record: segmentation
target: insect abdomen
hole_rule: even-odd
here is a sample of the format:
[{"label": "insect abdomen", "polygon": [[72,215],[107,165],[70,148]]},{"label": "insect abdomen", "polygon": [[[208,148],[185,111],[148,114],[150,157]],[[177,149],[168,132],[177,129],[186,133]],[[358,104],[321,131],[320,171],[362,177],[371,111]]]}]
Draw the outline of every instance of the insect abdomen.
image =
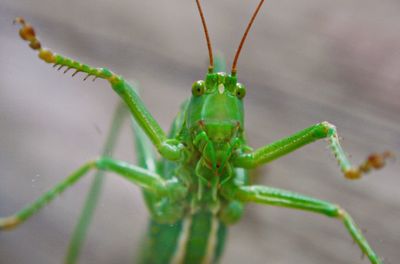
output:
[{"label": "insect abdomen", "polygon": [[142,249],[142,253],[141,264],[163,264],[167,263],[176,264],[216,263],[222,253],[227,230],[225,225],[208,211],[203,211],[192,215],[186,216],[175,224],[160,224],[154,221],[150,222],[148,233]]}]

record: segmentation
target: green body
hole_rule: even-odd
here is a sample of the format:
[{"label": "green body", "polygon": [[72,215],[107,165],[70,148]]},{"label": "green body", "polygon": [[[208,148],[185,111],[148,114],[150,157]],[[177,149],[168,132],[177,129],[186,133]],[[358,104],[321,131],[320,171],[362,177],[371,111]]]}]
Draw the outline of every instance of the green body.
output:
[{"label": "green body", "polygon": [[187,215],[182,219],[173,224],[165,224],[159,223],[152,219],[148,228],[148,233],[143,244],[142,244],[139,263],[147,264],[148,263],[160,264],[167,263],[214,263],[218,261],[222,253],[224,247],[227,229],[225,225],[209,211],[201,211],[191,215]]},{"label": "green body", "polygon": [[[0,218],[0,229],[10,229],[22,223],[36,213],[48,203],[91,171],[96,169],[97,173],[78,225],[74,232],[66,260],[68,264],[76,263],[99,196],[104,172],[111,172],[142,188],[144,197],[151,217],[147,235],[142,245],[139,261],[144,264],[169,263],[217,263],[223,251],[228,226],[237,222],[242,216],[244,204],[252,202],[267,205],[298,209],[325,215],[340,220],[361,250],[373,264],[382,264],[381,260],[373,250],[349,214],[342,208],[335,204],[288,191],[265,186],[252,185],[248,179],[247,170],[261,166],[317,140],[324,138],[328,139],[329,146],[346,178],[355,179],[370,170],[382,167],[389,154],[371,155],[361,166],[353,167],[341,147],[335,126],[327,122],[318,123],[282,139],[254,150],[246,143],[243,104],[246,91],[244,86],[237,82],[236,68],[237,56],[231,74],[224,73],[223,62],[217,59],[215,64],[211,66],[204,80],[194,82],[190,99],[182,105],[181,109],[172,125],[171,132],[167,136],[152,116],[135,90],[123,77],[112,72],[105,68],[94,68],[43,48],[35,35],[33,28],[20,17],[15,21],[22,25],[20,32],[21,37],[29,42],[31,48],[39,51],[39,58],[60,68],[75,69],[75,73],[82,72],[90,76],[107,80],[115,92],[121,97],[125,107],[119,107],[101,157],[85,163],[60,183],[44,194],[31,204],[11,216]],[[114,159],[111,156],[122,120],[126,112],[131,113],[136,140],[136,152],[138,156],[138,164],[134,165]],[[162,158],[158,161],[153,154],[154,147]]]},{"label": "green body", "polygon": [[[214,148],[218,154],[218,146],[224,149],[215,161],[215,168],[225,158],[224,154],[229,147],[220,142],[231,138],[231,131],[238,131],[237,136],[243,142],[243,133],[238,128],[238,124],[243,124],[243,105],[241,100],[227,90],[225,94],[219,92],[215,86],[223,83],[226,77],[223,73],[209,76],[217,79],[214,84],[212,79],[208,82],[214,91],[209,90],[209,96],[205,93],[201,96],[194,95],[190,100],[182,104],[181,110],[174,121],[168,136],[180,140],[192,149],[184,160],[185,162],[176,163],[164,159],[157,161],[151,151],[151,144],[136,124],[136,153],[140,153],[138,157],[138,164],[146,169],[155,171],[167,180],[172,178],[176,175],[192,189],[185,198],[185,202],[171,206],[167,201],[158,207],[159,200],[151,193],[144,190],[144,196],[148,207],[152,215],[145,240],[141,246],[140,263],[147,263],[216,263],[223,252],[228,225],[238,220],[242,213],[242,204],[238,202],[230,202],[217,194],[216,200],[212,197],[216,186],[202,186],[202,181],[199,181],[199,174],[206,180],[214,178],[215,174],[201,158],[202,154],[193,143],[198,135],[199,122],[212,129],[213,142],[218,141],[218,145]],[[248,181],[246,173],[242,170],[223,170],[217,183],[232,178]],[[220,66],[224,65],[223,61],[218,61]],[[199,188],[203,189],[199,195]],[[225,107],[218,109],[221,105]]]}]

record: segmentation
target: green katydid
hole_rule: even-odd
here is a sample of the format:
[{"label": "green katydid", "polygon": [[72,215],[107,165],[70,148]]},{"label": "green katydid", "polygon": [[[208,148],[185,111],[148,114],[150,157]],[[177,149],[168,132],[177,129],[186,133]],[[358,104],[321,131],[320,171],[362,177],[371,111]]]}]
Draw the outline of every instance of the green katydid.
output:
[{"label": "green katydid", "polygon": [[[210,64],[205,80],[194,82],[192,89],[192,98],[183,105],[181,112],[173,123],[171,133],[167,136],[150,114],[133,88],[121,77],[104,68],[94,68],[54,53],[43,48],[34,33],[33,28],[22,19],[16,21],[22,25],[21,36],[30,43],[31,48],[38,50],[40,59],[57,66],[75,70],[74,75],[79,72],[87,73],[86,78],[90,76],[107,80],[111,83],[112,87],[122,98],[144,133],[137,132],[137,148],[139,156],[139,167],[105,157],[86,163],[65,180],[25,209],[12,216],[0,219],[0,227],[11,228],[26,220],[56,196],[81,178],[90,170],[111,171],[120,175],[143,188],[146,202],[152,217],[147,248],[142,257],[143,263],[208,263],[217,262],[222,253],[226,227],[238,221],[241,216],[244,203],[253,202],[300,209],[319,213],[342,220],[351,235],[372,263],[381,263],[379,258],[371,248],[350,216],[337,205],[285,191],[264,186],[254,186],[248,181],[247,170],[260,166],[321,138],[328,138],[331,150],[335,155],[345,176],[351,179],[360,178],[362,174],[373,168],[380,168],[390,154],[372,155],[361,166],[352,167],[340,146],[335,127],[326,122],[312,126],[289,137],[253,151],[246,143],[244,132],[243,99],[246,91],[244,85],[237,82],[237,64],[241,49],[252,24],[264,0],[260,2],[247,28],[237,51],[230,74],[220,72],[219,63],[214,63],[211,44],[199,2],[197,1],[207,40]],[[147,150],[149,146],[144,139],[146,135],[165,160],[157,163]],[[69,263],[75,262],[78,248],[72,243]]]}]

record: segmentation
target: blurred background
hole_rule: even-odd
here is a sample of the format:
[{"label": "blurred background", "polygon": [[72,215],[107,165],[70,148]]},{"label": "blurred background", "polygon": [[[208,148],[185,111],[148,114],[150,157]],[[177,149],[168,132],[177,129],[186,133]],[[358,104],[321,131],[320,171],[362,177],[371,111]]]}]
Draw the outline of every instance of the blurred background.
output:
[{"label": "blurred background", "polygon": [[[37,33],[43,44],[57,52],[94,66],[106,66],[140,85],[143,101],[166,131],[182,101],[190,95],[193,81],[203,78],[207,68],[207,50],[195,1],[172,0],[168,1],[119,1],[1,0],[0,9],[0,216],[8,215],[23,207],[60,181],[79,166],[100,153],[118,99],[106,82],[101,80],[82,82],[82,74],[71,79],[70,74],[64,75],[38,59],[17,34],[18,28],[10,24],[15,16],[22,16],[36,27]],[[370,153],[391,150],[400,154],[400,6],[398,0],[335,0],[273,0],[265,2],[245,45],[238,66],[239,81],[247,85],[246,108],[246,126],[250,144],[259,147],[326,119],[336,125],[344,147],[356,165]],[[257,171],[256,182],[290,190],[338,203],[348,210],[366,233],[366,237],[386,263],[396,264],[400,258],[400,192],[399,161],[390,162],[385,169],[371,174],[359,181],[345,181],[324,140],[320,141],[274,162]],[[339,221],[306,212],[249,204],[243,221],[231,228],[228,243],[222,263],[323,263],[328,264],[367,263]],[[80,263],[131,263],[138,251],[139,242],[146,229],[148,215],[138,188],[113,175],[109,175]],[[92,178],[87,177],[75,185],[29,221],[14,231],[0,233],[0,263],[62,263],[72,230],[78,218]],[[250,17],[258,1],[202,0],[214,49],[224,53],[229,65]],[[126,124],[118,145],[116,158],[134,162],[134,156],[130,131]]]}]

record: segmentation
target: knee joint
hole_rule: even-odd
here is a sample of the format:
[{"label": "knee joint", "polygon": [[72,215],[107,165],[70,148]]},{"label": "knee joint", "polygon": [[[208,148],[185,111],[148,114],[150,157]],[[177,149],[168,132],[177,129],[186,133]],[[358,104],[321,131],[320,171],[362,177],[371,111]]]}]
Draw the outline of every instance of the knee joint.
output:
[{"label": "knee joint", "polygon": [[323,126],[325,134],[328,136],[333,136],[337,134],[336,126],[326,121],[325,121],[320,124]]},{"label": "knee joint", "polygon": [[337,205],[336,204],[337,213],[336,217],[342,220],[345,219],[346,215],[348,215],[348,214],[344,209]]}]

